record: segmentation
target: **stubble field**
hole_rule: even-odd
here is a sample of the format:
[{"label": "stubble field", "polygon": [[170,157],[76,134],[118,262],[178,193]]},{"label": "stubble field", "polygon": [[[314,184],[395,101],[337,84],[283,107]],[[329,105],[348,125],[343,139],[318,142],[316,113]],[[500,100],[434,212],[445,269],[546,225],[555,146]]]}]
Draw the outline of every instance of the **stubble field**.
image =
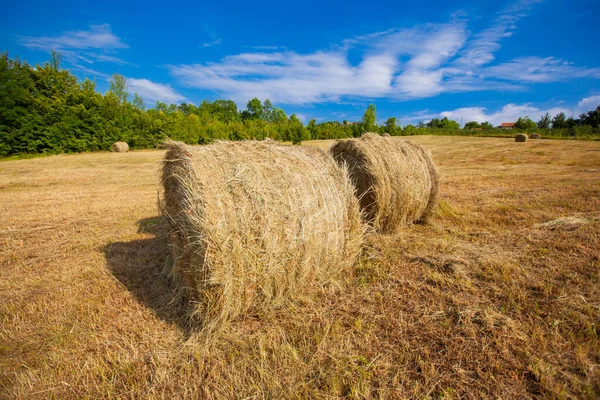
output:
[{"label": "stubble field", "polygon": [[[82,154],[0,162],[0,397],[13,398],[584,398],[600,397],[600,142],[534,140],[518,144],[510,139],[422,136],[407,138],[430,148],[442,175],[439,203],[430,224],[407,227],[393,236],[371,235],[344,292],[323,294],[318,298],[260,319],[252,317],[237,322],[218,339],[208,343],[187,324],[181,304],[171,301],[172,285],[160,273],[170,254],[158,214],[159,169],[163,151]],[[304,143],[327,148],[332,142]]]}]

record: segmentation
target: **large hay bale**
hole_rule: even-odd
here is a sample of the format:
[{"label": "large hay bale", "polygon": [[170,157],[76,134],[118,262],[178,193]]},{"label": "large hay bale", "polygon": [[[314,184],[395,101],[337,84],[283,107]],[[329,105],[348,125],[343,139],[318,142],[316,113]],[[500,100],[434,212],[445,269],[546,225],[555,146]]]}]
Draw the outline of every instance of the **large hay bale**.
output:
[{"label": "large hay bale", "polygon": [[540,135],[538,133],[534,133],[530,135],[530,139],[540,139]]},{"label": "large hay bale", "polygon": [[128,152],[129,150],[129,145],[125,142],[115,142],[112,146],[112,151],[115,152]]},{"label": "large hay bale", "polygon": [[439,176],[429,150],[415,143],[380,136],[374,133],[368,133],[357,139],[338,141],[329,151],[339,164],[346,164],[356,189],[363,212],[368,221],[372,222],[376,230],[382,232],[393,232],[401,226],[409,223],[426,221],[432,210],[437,197]]},{"label": "large hay bale", "polygon": [[523,133],[520,133],[515,136],[515,141],[518,142],[526,142],[528,138],[528,136],[527,135]]},{"label": "large hay bale", "polygon": [[390,134],[388,133],[383,133],[382,136],[385,137],[390,137]]},{"label": "large hay bale", "polygon": [[350,270],[360,250],[364,231],[358,202],[346,171],[340,167],[323,151],[311,147],[287,146],[259,141],[249,142],[216,142],[212,145],[193,147],[177,142],[167,142],[162,175],[164,190],[164,212],[171,225],[170,239],[174,257],[173,274],[181,279],[181,285],[196,305],[193,315],[203,321],[205,329],[217,329],[225,322],[246,313],[255,314],[310,295],[320,288],[338,286]]}]

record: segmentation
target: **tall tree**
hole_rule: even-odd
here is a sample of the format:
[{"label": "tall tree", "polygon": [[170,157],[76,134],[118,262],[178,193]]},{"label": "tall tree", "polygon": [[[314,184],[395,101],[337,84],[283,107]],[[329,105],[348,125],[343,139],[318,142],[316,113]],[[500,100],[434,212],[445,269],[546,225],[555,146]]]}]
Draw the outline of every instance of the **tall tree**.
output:
[{"label": "tall tree", "polygon": [[365,112],[363,116],[362,121],[363,128],[365,132],[370,132],[375,130],[376,114],[376,108],[374,104],[370,104]]},{"label": "tall tree", "polygon": [[145,110],[146,107],[144,102],[142,98],[136,93],[134,93],[134,96],[132,102],[133,107],[139,110]]},{"label": "tall tree", "polygon": [[546,115],[541,116],[540,120],[537,123],[537,127],[540,129],[549,129],[552,121],[550,116],[548,112],[544,114]]},{"label": "tall tree", "polygon": [[247,107],[244,113],[243,112],[242,118],[247,119],[263,119],[263,106],[260,100],[255,97],[247,103]]},{"label": "tall tree", "polygon": [[304,131],[305,129],[302,123],[295,114],[291,114],[289,121],[289,135],[291,140],[293,144],[297,145],[301,144],[304,137]]},{"label": "tall tree", "polygon": [[470,121],[466,123],[463,129],[465,130],[469,130],[479,128],[481,127],[479,123],[476,121]]},{"label": "tall tree", "polygon": [[555,129],[564,129],[566,126],[566,116],[564,112],[559,112],[561,113],[556,114],[552,120],[552,128]]},{"label": "tall tree", "polygon": [[56,51],[53,49],[51,53],[51,64],[55,71],[57,71],[59,70],[62,58],[62,54],[61,53]]},{"label": "tall tree", "polygon": [[115,95],[116,95],[119,100],[120,104],[127,102],[128,93],[127,92],[126,78],[119,74],[113,74],[111,79],[109,83],[109,91]]},{"label": "tall tree", "polygon": [[519,117],[517,121],[516,121],[514,125],[514,129],[525,131],[528,131],[535,130],[537,127],[536,123],[532,121],[529,117]]},{"label": "tall tree", "polygon": [[393,136],[398,134],[399,132],[399,128],[396,117],[390,117],[386,120],[385,125],[385,129],[388,134]]}]

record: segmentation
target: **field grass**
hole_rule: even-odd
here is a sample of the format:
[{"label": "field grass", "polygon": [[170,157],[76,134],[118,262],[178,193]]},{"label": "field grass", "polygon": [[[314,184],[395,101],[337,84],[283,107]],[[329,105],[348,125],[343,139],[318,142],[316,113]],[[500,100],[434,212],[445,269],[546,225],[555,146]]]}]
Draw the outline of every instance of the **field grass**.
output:
[{"label": "field grass", "polygon": [[[347,288],[342,293],[325,293],[313,301],[260,318],[250,317],[236,324],[218,340],[207,343],[187,325],[181,305],[170,301],[171,285],[160,273],[169,253],[157,212],[159,164],[163,151],[137,151],[124,154],[103,153],[48,157],[0,162],[0,398],[412,398],[596,398],[600,396],[600,142],[540,140],[517,143],[510,139],[428,136],[407,138],[431,148],[442,175],[439,204],[430,224],[409,227],[393,236],[371,236]],[[328,147],[332,142],[318,142],[305,144]],[[578,217],[545,224],[560,217]]]}]

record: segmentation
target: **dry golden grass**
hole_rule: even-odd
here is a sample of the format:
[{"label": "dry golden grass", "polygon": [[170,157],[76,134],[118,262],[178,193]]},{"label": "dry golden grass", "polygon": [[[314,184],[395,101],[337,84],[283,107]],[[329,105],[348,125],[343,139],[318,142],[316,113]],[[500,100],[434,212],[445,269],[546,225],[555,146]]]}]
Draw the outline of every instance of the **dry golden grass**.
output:
[{"label": "dry golden grass", "polygon": [[[186,323],[179,305],[170,303],[171,285],[159,274],[170,250],[158,228],[157,192],[162,151],[89,154],[0,162],[0,396],[11,398],[339,398],[592,398],[600,396],[600,221],[600,142],[546,141],[515,143],[513,139],[446,137],[407,138],[431,148],[442,177],[438,206],[429,225],[410,226],[391,236],[372,236],[356,267],[352,283],[344,292],[320,297],[301,307],[267,315],[265,319],[247,318],[210,346],[202,343]],[[553,229],[539,225],[562,217],[576,217],[589,221],[573,229]]]}]

